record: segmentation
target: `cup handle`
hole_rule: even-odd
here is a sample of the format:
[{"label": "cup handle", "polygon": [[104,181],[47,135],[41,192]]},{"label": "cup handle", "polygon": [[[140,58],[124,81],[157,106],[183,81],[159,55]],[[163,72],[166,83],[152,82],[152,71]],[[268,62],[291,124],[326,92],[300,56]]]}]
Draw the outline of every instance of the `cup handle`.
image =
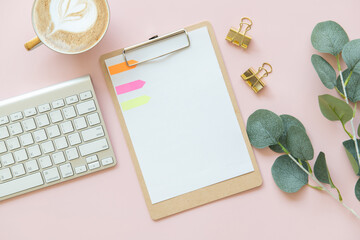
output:
[{"label": "cup handle", "polygon": [[35,37],[26,43],[24,44],[25,48],[29,51],[40,45],[41,45],[42,42],[37,36]]}]

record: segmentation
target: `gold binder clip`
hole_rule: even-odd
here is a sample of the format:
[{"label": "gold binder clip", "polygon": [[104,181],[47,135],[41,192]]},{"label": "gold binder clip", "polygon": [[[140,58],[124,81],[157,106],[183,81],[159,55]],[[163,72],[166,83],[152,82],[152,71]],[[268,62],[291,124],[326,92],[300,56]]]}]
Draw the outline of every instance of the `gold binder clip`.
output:
[{"label": "gold binder clip", "polygon": [[[251,37],[246,35],[247,32],[251,29],[252,23],[251,19],[247,18],[248,17],[243,17],[241,20],[241,22],[238,30],[237,30],[234,28],[230,28],[230,29],[226,38],[226,40],[227,40],[236,45],[239,46],[243,47],[245,49],[247,48],[252,38]],[[245,27],[245,29],[242,28]]]},{"label": "gold binder clip", "polygon": [[[242,79],[246,81],[246,82],[252,89],[255,93],[259,92],[265,85],[264,81],[263,83],[263,78],[268,76],[272,71],[272,66],[268,63],[262,63],[264,64],[260,67],[259,67],[257,72],[252,68],[250,68],[245,72],[241,75]],[[268,66],[269,70],[266,69],[265,66]],[[263,72],[263,73],[260,77],[261,72]]]}]

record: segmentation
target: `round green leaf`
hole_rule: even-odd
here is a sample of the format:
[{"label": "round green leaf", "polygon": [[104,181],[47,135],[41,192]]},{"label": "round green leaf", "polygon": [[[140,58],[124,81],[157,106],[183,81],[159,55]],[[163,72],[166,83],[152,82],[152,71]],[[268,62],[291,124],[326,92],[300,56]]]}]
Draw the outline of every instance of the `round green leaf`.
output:
[{"label": "round green leaf", "polygon": [[284,155],[277,158],[274,163],[271,170],[273,178],[277,186],[283,191],[288,193],[292,193],[296,192],[302,188],[302,187],[308,183],[308,175],[295,163],[293,161],[288,155]]},{"label": "round green leaf", "polygon": [[[346,86],[346,90],[348,99],[352,102],[354,103],[360,101],[360,74],[353,72],[347,85]],[[337,81],[337,87],[339,91],[343,94],[343,89],[340,76],[338,76]],[[346,69],[346,70],[342,72],[344,82],[346,82],[350,72],[349,69]]]},{"label": "round green leaf", "polygon": [[312,44],[314,48],[320,52],[329,53],[335,56],[339,54],[342,50],[344,46],[349,40],[348,36],[342,27],[337,23],[333,21],[324,21],[326,22],[321,22],[316,25],[312,32],[311,39]]},{"label": "round green leaf", "polygon": [[247,127],[246,130],[252,145],[257,148],[264,148],[270,145],[278,144],[277,143],[283,132],[283,124],[280,117],[274,113],[268,110],[263,109],[259,109],[249,116],[247,123]]},{"label": "round green leaf", "polygon": [[[287,132],[290,127],[295,126],[302,128],[305,132],[305,128],[301,122],[296,118],[290,115],[284,114],[282,115],[280,115],[280,117],[282,121],[284,127],[284,131],[280,138],[279,137],[279,142],[286,148],[287,148],[286,144],[286,140]],[[283,151],[279,144],[275,144],[277,145],[273,145],[269,146],[272,151],[279,153],[283,153]]]},{"label": "round green leaf", "polygon": [[333,89],[335,87],[336,83],[336,73],[334,69],[325,59],[318,55],[314,54],[311,58],[312,63],[320,79],[325,86],[326,87],[329,89]]},{"label": "round green leaf", "polygon": [[360,73],[360,39],[356,39],[349,42],[345,45],[342,54],[342,56],[345,62],[350,70],[355,72]]},{"label": "round green leaf", "polygon": [[320,182],[328,184],[332,184],[329,171],[327,165],[325,155],[323,152],[320,152],[316,160],[314,167],[314,172],[315,176]]},{"label": "round green leaf", "polygon": [[355,186],[355,193],[356,197],[360,202],[360,177]]},{"label": "round green leaf", "polygon": [[347,122],[353,117],[353,113],[352,109],[348,104],[341,100],[337,98],[327,94],[318,97],[321,112],[328,120],[335,121],[339,120],[340,121],[345,124]]},{"label": "round green leaf", "polygon": [[[356,155],[356,151],[354,142],[351,138],[350,140],[344,141],[343,143],[344,149],[345,147],[346,154],[348,158],[355,173],[356,174],[360,176],[359,165],[358,161],[358,157]],[[357,143],[360,150],[359,142],[360,143],[359,139],[357,139]]]},{"label": "round green leaf", "polygon": [[313,159],[314,155],[314,151],[311,142],[309,138],[304,130],[296,126],[291,126],[287,133],[287,135],[286,144],[289,151],[295,158],[303,160],[309,160]]}]

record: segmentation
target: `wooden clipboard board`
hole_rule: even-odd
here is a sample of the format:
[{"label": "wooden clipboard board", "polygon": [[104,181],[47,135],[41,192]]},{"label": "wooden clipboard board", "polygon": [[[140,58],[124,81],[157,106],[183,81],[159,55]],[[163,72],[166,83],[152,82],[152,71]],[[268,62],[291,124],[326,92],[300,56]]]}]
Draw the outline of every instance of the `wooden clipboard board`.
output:
[{"label": "wooden clipboard board", "polygon": [[261,175],[247,135],[245,126],[228,76],[215,36],[213,28],[209,22],[203,22],[184,28],[186,31],[190,32],[199,28],[207,27],[224,80],[239,124],[254,168],[254,171],[228,180],[205,187],[155,204],[152,204],[136,154],[126,125],[125,120],[117,99],[117,96],[114,90],[112,82],[105,63],[105,60],[122,54],[124,49],[120,49],[101,56],[100,61],[101,67],[105,76],[106,83],[112,98],[122,129],[137,175],[145,200],[147,206],[152,219],[157,220],[180,212],[224,198],[261,185],[262,181]]}]

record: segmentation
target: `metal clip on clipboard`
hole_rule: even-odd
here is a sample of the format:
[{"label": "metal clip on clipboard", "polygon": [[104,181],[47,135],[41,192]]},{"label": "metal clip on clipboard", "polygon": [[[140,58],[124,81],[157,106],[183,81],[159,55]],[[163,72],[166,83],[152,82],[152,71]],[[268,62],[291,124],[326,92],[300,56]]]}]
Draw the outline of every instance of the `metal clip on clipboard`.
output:
[{"label": "metal clip on clipboard", "polygon": [[[185,29],[182,29],[160,37],[154,37],[149,40],[139,44],[126,48],[124,48],[123,53],[124,58],[126,63],[128,67],[130,67],[143,63],[162,57],[171,54],[189,47],[190,45],[190,39],[188,33]],[[131,64],[129,64],[126,53],[136,49],[146,47],[144,46],[150,45],[154,43],[177,36],[185,33],[188,44],[184,46],[165,53],[159,55],[151,58],[147,59]]]}]

